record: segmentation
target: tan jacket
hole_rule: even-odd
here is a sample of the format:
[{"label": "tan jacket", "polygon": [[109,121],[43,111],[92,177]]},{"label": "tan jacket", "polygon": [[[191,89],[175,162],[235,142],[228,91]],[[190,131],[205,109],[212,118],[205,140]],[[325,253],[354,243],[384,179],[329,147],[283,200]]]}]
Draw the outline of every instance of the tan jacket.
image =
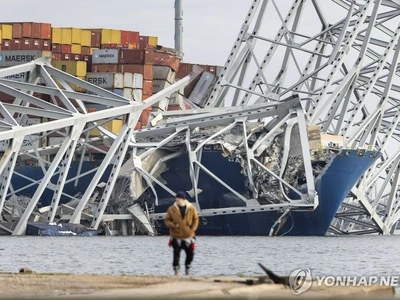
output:
[{"label": "tan jacket", "polygon": [[[190,202],[186,200],[186,212],[183,220],[177,203],[176,203],[168,208],[166,216],[164,221],[166,225],[170,228],[170,236],[177,239],[182,239],[191,238],[195,236],[195,232],[198,228],[199,220],[198,214],[196,208]],[[174,224],[178,224],[178,227],[174,227]]]}]

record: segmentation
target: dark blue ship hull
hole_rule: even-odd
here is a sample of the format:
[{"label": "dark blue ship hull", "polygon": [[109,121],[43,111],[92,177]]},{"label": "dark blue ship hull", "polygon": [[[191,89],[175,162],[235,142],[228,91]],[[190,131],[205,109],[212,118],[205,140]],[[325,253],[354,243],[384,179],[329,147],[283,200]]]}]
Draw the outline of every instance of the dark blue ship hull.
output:
[{"label": "dark blue ship hull", "polygon": [[[314,236],[320,236],[325,235],[339,207],[351,189],[361,176],[373,163],[377,158],[377,154],[367,151],[362,156],[357,154],[357,150],[351,150],[338,155],[331,161],[322,176],[316,179],[316,187],[319,197],[319,205],[315,211],[293,211],[289,214],[282,228],[278,231],[277,235]],[[202,218],[197,234],[202,235],[269,235],[271,228],[283,212],[271,211],[273,212],[265,212],[218,216]],[[202,157],[202,162],[208,169],[241,194],[246,196],[246,178],[241,173],[240,163],[224,158],[219,151],[204,151]],[[202,209],[223,208],[245,206],[244,202],[214,179],[200,171],[198,187],[204,191],[199,196],[199,202]],[[167,163],[169,168],[162,176],[171,190],[192,190],[191,183],[188,173],[188,163],[187,154]],[[162,188],[155,186],[159,199],[159,206],[155,206],[155,213],[165,213],[167,209],[175,200]],[[74,182],[67,183],[63,192],[72,195],[79,192],[84,193],[94,174],[93,173],[80,179],[78,186],[74,188]],[[19,166],[16,171],[32,179],[40,179],[44,175],[39,167]],[[12,180],[13,190],[18,190],[31,182],[14,174]],[[40,202],[44,206],[49,204],[54,193],[47,188]],[[98,166],[101,162],[84,162],[82,173],[89,171]],[[32,196],[38,185],[34,185],[16,194]],[[76,176],[79,162],[73,162],[69,172],[69,178]],[[168,234],[167,228],[160,222],[160,234]],[[107,179],[110,169],[107,169],[102,179],[103,181]],[[63,195],[61,202],[66,202],[71,200]],[[57,177],[53,177],[52,182],[56,183]],[[193,203],[194,199],[187,198]]]}]

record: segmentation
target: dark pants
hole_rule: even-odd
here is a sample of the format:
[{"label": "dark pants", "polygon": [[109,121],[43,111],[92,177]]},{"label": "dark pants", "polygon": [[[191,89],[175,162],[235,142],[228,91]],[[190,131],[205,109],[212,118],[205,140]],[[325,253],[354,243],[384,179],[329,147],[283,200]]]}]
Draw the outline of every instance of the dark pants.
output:
[{"label": "dark pants", "polygon": [[194,255],[194,251],[191,246],[192,245],[186,245],[186,243],[182,242],[180,247],[179,244],[177,240],[173,239],[172,241],[173,253],[173,267],[177,267],[179,266],[180,256],[181,250],[185,250],[186,254],[185,266],[190,266],[190,265],[193,260]]}]

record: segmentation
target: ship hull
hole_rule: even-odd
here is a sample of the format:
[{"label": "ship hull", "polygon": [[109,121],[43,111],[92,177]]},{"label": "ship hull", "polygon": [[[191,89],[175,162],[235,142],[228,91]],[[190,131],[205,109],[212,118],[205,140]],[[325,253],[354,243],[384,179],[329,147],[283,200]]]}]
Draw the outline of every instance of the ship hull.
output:
[{"label": "ship hull", "polygon": [[[313,211],[298,211],[292,210],[277,233],[277,235],[305,236],[320,236],[325,235],[339,207],[361,175],[375,162],[377,154],[367,151],[361,157],[354,149],[335,156],[330,162],[328,166],[316,180],[316,188],[319,198],[319,206]],[[199,235],[269,235],[272,227],[283,213],[279,211],[270,211],[242,214],[224,215],[202,218],[197,233]],[[218,151],[204,151],[202,161],[205,167],[242,195],[246,196],[246,179],[243,174],[239,161],[227,159]],[[202,209],[237,207],[242,207],[246,204],[230,191],[208,175],[201,171],[199,175],[199,182],[198,186],[202,191],[199,196],[199,202]],[[169,162],[167,171],[162,174],[162,179],[167,182],[169,188],[175,191],[182,190],[188,191],[192,189],[190,178],[188,174],[188,160],[186,154]],[[159,205],[155,207],[155,213],[164,213],[170,205],[174,203],[174,198],[159,186],[155,186],[158,195]],[[94,173],[80,179],[77,188],[72,181],[66,185],[64,192],[69,194],[84,193],[92,178]],[[39,167],[19,166],[15,171],[33,179],[40,179],[43,173]],[[14,189],[18,190],[30,182],[14,174],[12,181]],[[54,193],[47,188],[41,200],[41,205],[48,205]],[[82,172],[90,171],[98,166],[101,162],[84,162]],[[18,194],[30,196],[34,194],[37,184],[19,192]],[[69,178],[76,175],[78,168],[78,162],[73,162],[69,172]],[[163,223],[159,222],[159,234],[168,234],[168,230]],[[107,179],[109,168],[102,177],[103,181]],[[71,199],[63,196],[60,202],[65,202]],[[57,178],[53,177],[51,182],[56,182]],[[194,202],[195,200],[188,197],[189,201]]]}]

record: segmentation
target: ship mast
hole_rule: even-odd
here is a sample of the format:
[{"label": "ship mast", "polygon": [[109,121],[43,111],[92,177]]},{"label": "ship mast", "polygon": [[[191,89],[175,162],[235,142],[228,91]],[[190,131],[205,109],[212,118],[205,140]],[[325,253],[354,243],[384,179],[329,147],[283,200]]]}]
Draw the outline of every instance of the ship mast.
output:
[{"label": "ship mast", "polygon": [[182,53],[183,49],[183,38],[182,40],[183,34],[183,15],[182,4],[182,0],[175,0],[175,49]]}]

